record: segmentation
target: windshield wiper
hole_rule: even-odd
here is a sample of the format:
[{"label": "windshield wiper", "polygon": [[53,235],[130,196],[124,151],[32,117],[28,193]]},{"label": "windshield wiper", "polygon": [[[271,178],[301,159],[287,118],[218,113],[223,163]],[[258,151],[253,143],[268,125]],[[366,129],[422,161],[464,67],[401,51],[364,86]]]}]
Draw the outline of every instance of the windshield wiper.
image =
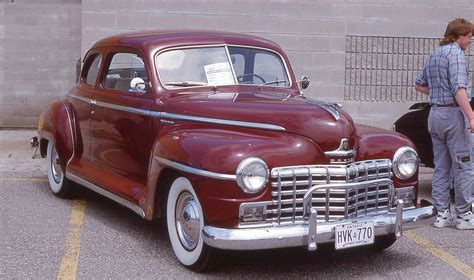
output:
[{"label": "windshield wiper", "polygon": [[183,87],[198,86],[205,86],[209,84],[205,82],[191,81],[173,81],[171,82],[166,82],[165,85],[170,86],[179,86]]},{"label": "windshield wiper", "polygon": [[281,83],[288,83],[288,81],[286,80],[273,80],[275,81],[271,81],[263,83],[259,85],[260,88],[265,85],[277,84],[278,86]]}]

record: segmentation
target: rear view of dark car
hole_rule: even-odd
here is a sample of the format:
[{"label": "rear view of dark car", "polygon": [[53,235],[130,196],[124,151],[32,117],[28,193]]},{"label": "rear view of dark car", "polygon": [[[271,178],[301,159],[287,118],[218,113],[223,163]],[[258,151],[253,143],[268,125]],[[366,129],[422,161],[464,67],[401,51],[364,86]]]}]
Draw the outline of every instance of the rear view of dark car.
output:
[{"label": "rear view of dark car", "polygon": [[428,167],[434,168],[431,136],[430,136],[428,129],[428,118],[430,110],[429,104],[424,102],[425,103],[416,103],[409,108],[410,111],[405,114],[394,123],[394,130],[406,136],[415,144],[421,163]]},{"label": "rear view of dark car", "polygon": [[[429,104],[425,102],[421,103],[416,103],[409,108],[410,111],[399,118],[394,124],[394,131],[398,132],[408,137],[415,145],[420,159],[420,163],[424,164],[427,167],[434,168],[432,145],[431,137],[428,130],[428,118],[430,110]],[[471,100],[470,104],[474,109],[474,100]]]}]

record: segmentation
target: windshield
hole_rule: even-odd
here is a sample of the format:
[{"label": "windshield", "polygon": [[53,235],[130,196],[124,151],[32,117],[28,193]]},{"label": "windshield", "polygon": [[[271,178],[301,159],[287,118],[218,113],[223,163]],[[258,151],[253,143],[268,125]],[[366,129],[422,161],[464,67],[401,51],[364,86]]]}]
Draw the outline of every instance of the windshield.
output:
[{"label": "windshield", "polygon": [[[236,85],[234,84],[280,87],[289,87],[290,85],[285,66],[278,54],[267,50],[245,47],[200,47],[185,49],[170,50],[159,54],[156,59],[156,66],[161,82],[165,88],[170,88],[200,86],[207,86]],[[227,54],[228,49],[229,57]]]}]

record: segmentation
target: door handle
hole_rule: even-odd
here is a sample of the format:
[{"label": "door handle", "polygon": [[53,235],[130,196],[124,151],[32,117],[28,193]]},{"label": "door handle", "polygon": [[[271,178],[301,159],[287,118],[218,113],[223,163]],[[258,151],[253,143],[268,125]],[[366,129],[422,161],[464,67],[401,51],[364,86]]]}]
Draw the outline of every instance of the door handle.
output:
[{"label": "door handle", "polygon": [[[97,101],[93,99],[91,99],[90,102],[91,105],[97,105]],[[91,109],[91,115],[94,115],[95,113],[95,111],[92,107]]]}]

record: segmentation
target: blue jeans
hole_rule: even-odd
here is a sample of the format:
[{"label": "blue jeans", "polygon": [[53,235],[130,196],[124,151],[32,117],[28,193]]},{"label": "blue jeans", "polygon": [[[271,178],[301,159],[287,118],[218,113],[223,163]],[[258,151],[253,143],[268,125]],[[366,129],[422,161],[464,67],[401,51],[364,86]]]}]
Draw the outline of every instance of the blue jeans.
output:
[{"label": "blue jeans", "polygon": [[449,208],[450,197],[449,196],[449,190],[452,176],[454,179],[454,187],[456,196],[455,201],[455,209],[457,214],[463,214],[469,211],[473,202],[474,175],[473,158],[471,157],[472,137],[469,127],[469,123],[460,108],[440,107],[432,107],[430,113],[428,120],[428,128],[432,138],[435,169],[433,174],[432,191],[432,195],[435,208],[439,211],[442,211]]}]

